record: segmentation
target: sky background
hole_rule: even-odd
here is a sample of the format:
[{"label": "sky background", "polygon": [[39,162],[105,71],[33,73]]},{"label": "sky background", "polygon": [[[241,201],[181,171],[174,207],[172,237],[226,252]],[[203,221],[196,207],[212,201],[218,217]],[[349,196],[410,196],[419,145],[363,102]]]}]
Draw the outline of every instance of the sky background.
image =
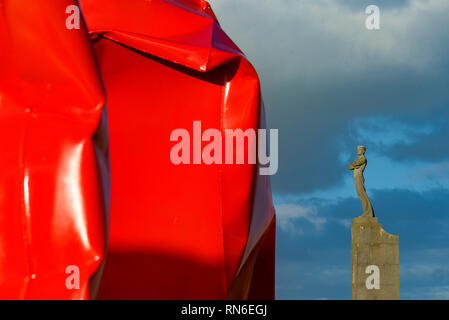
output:
[{"label": "sky background", "polygon": [[[361,206],[355,191],[352,174],[346,167],[356,157],[356,145],[367,145],[368,166],[365,171],[366,187],[379,221],[387,232],[400,235],[400,275],[401,299],[449,299],[449,46],[449,0],[209,0],[223,28],[244,52],[259,73],[267,112],[268,128],[279,128],[279,171],[272,178],[273,193],[277,216],[276,299],[351,299],[350,225],[353,217],[361,214]],[[380,30],[370,31],[365,28],[365,8],[372,3],[380,7]]]}]

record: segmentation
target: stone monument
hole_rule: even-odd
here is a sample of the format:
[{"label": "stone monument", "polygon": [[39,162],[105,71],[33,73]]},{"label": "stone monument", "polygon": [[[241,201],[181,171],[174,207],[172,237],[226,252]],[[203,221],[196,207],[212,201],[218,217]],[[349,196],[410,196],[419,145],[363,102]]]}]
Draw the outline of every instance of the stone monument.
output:
[{"label": "stone monument", "polygon": [[367,164],[365,155],[366,148],[363,146],[358,146],[357,151],[359,157],[347,167],[354,172],[354,177],[356,190],[362,204],[363,212],[361,216],[354,218],[351,228],[351,247],[352,269],[352,300],[394,300],[399,299],[399,237],[388,233],[382,228],[374,214],[372,206],[365,189],[363,173]]}]

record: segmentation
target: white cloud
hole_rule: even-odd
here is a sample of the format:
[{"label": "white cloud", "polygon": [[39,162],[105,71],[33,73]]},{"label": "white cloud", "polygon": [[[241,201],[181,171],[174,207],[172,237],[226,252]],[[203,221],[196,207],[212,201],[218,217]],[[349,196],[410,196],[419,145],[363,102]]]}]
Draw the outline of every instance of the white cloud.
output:
[{"label": "white cloud", "polygon": [[349,229],[352,223],[351,219],[336,219],[337,223],[338,223],[344,226],[344,227]]},{"label": "white cloud", "polygon": [[417,299],[422,300],[449,300],[449,286],[433,286],[429,287],[420,287],[417,289],[407,293],[402,297],[401,296],[402,299],[411,300]]},{"label": "white cloud", "polygon": [[449,286],[441,286],[439,287],[434,287],[429,290],[429,298],[433,299],[437,299],[448,300],[449,298]]},{"label": "white cloud", "polygon": [[414,264],[404,264],[406,265],[401,265],[401,269],[400,272],[402,277],[419,278],[427,277],[431,277],[437,270],[441,268],[441,266],[439,265],[434,265]]},{"label": "white cloud", "polygon": [[317,231],[321,230],[325,222],[326,224],[326,218],[318,217],[316,208],[313,206],[308,207],[295,204],[281,204],[276,206],[277,220],[278,225],[283,231],[291,233],[301,233],[303,230],[295,226],[294,222],[295,220],[304,219],[310,223],[314,226]]},{"label": "white cloud", "polygon": [[351,274],[351,270],[350,268],[332,267],[323,270],[322,269],[320,273],[321,277],[323,277],[333,279],[341,279],[350,278]]},{"label": "white cloud", "polygon": [[443,180],[445,181],[449,180],[449,162],[445,161],[447,162],[442,162],[428,165],[422,168],[417,169],[414,173],[413,177],[420,180],[435,180],[439,181]]}]

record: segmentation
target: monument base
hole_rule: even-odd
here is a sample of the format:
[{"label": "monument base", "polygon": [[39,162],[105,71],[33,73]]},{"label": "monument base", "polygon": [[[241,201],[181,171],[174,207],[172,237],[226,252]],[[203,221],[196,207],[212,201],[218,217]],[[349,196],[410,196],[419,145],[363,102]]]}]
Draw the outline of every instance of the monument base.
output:
[{"label": "monument base", "polygon": [[399,236],[387,233],[378,222],[377,218],[361,216],[353,219],[353,223],[351,227],[351,244],[352,266],[352,300],[394,300],[399,299]]}]

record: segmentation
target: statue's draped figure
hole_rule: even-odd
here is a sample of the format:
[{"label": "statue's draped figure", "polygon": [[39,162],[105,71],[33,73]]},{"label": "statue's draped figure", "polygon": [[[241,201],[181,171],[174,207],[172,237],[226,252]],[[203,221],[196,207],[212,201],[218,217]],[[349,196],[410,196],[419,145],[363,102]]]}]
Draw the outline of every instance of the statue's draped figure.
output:
[{"label": "statue's draped figure", "polygon": [[374,217],[373,209],[365,188],[364,183],[365,179],[364,178],[363,173],[367,164],[367,160],[364,155],[366,148],[360,145],[357,150],[359,157],[353,162],[347,168],[354,171],[354,177],[355,185],[358,197],[359,197],[362,204],[363,212],[362,216]]}]

